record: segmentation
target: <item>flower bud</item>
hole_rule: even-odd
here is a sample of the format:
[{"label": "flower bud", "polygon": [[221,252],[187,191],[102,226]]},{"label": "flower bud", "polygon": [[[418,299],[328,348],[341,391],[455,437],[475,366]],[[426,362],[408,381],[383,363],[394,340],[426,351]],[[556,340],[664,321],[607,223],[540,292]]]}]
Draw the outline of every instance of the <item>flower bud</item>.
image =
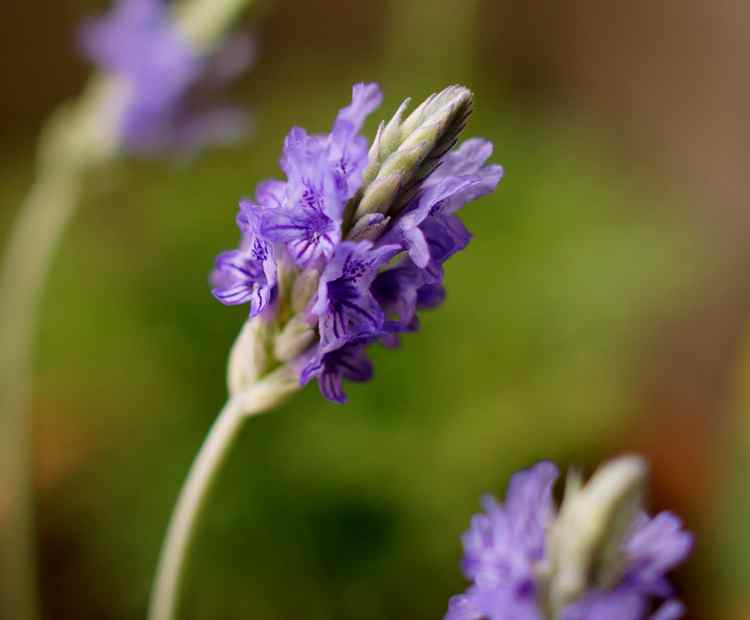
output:
[{"label": "flower bud", "polygon": [[394,201],[402,182],[402,175],[397,173],[390,176],[380,176],[368,186],[368,188],[363,197],[355,214],[355,226],[359,219],[368,215],[375,213],[383,214],[387,212],[389,207]]},{"label": "flower bud", "polygon": [[379,213],[374,213],[366,215],[359,219],[349,234],[347,238],[352,241],[361,241],[365,240],[372,241],[376,240],[383,232],[387,227],[391,219]]},{"label": "flower bud", "polygon": [[558,610],[576,599],[590,587],[609,587],[620,577],[623,564],[622,545],[628,531],[642,507],[648,473],[648,469],[643,459],[633,456],[624,456],[603,465],[583,487],[577,474],[569,481],[559,515],[550,533],[550,590],[549,595],[553,609]]},{"label": "flower bud", "polygon": [[403,139],[403,132],[401,127],[403,119],[403,114],[412,99],[407,97],[401,104],[392,118],[384,128],[382,134],[379,157],[381,160],[388,156],[396,150]]},{"label": "flower bud", "polygon": [[392,205],[402,205],[401,195],[412,190],[434,168],[445,153],[453,146],[471,111],[472,93],[464,87],[452,86],[430,97],[404,120],[402,118],[409,100],[404,101],[390,121],[380,128],[369,154],[369,163],[363,174],[364,182],[359,203],[355,211],[354,222],[367,214],[380,213],[388,215]]}]

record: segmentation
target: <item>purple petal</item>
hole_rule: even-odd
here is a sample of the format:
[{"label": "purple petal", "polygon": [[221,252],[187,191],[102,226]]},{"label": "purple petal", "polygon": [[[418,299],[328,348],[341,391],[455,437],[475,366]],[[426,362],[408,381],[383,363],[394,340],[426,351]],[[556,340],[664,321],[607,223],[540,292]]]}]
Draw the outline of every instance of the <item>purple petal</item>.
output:
[{"label": "purple petal", "polygon": [[445,287],[441,284],[436,284],[426,284],[418,289],[417,304],[417,309],[432,309],[438,307],[445,301],[446,293]]},{"label": "purple petal", "polygon": [[438,169],[433,173],[432,178],[437,179],[444,178],[448,176],[458,176],[469,175],[477,173],[486,161],[492,154],[493,150],[493,146],[490,141],[479,138],[474,138],[465,141],[456,149],[446,154],[443,159]]},{"label": "purple petal", "polygon": [[351,127],[354,133],[359,132],[367,117],[381,104],[383,96],[378,84],[372,83],[366,84],[362,83],[358,83],[353,86],[352,93],[352,100],[351,104],[340,110],[336,119],[335,124],[346,123]]},{"label": "purple petal", "polygon": [[669,512],[662,512],[651,518],[642,516],[625,545],[625,550],[629,563],[625,579],[629,583],[635,584],[644,591],[661,594],[664,590],[663,579],[667,572],[686,559],[693,546],[693,536],[683,529],[682,521],[675,515]]},{"label": "purple petal", "polygon": [[269,210],[263,217],[262,234],[270,239],[284,243],[297,264],[305,268],[318,260],[330,258],[341,237],[341,222],[344,204],[337,192],[335,176],[328,163],[325,146],[321,140],[310,136],[303,130],[295,128],[287,135],[281,164],[288,176],[285,202],[278,208]]},{"label": "purple petal", "polygon": [[362,181],[362,173],[367,164],[368,158],[368,141],[362,136],[358,135],[366,118],[382,102],[382,95],[379,88],[376,84],[356,84],[353,88],[352,103],[340,111],[334,124],[330,137],[328,152],[328,160],[335,173],[337,189],[342,200],[347,200],[355,194],[361,185]]},{"label": "purple petal", "polygon": [[256,192],[256,199],[259,205],[269,208],[279,208],[284,205],[286,197],[286,190],[287,186],[286,182],[275,180],[266,180],[257,185]]},{"label": "purple petal", "polygon": [[650,620],[677,620],[683,616],[685,612],[685,606],[680,602],[675,600],[671,600],[664,603],[650,618]]},{"label": "purple petal", "polygon": [[372,365],[365,352],[366,343],[361,342],[349,344],[339,349],[326,352],[318,345],[300,359],[300,382],[305,385],[313,378],[317,378],[321,392],[326,399],[340,403],[346,402],[346,397],[342,387],[343,378],[353,381],[360,382],[369,381],[373,374]]},{"label": "purple petal", "polygon": [[632,592],[615,591],[611,592],[598,591],[588,595],[583,600],[565,608],[561,615],[561,620],[643,620],[647,606],[644,597]]},{"label": "purple petal", "polygon": [[477,587],[471,587],[463,594],[451,598],[445,620],[544,620],[533,597],[520,595],[511,589],[503,588],[497,588],[493,589]]},{"label": "purple petal", "polygon": [[544,557],[546,529],[555,515],[552,491],[559,474],[557,467],[552,462],[542,462],[529,469],[519,472],[512,477],[506,497],[505,505],[514,539],[525,548],[527,553],[535,562]]},{"label": "purple petal", "polygon": [[448,610],[443,620],[481,620],[482,616],[482,612],[474,596],[469,593],[453,596],[450,600]]},{"label": "purple petal", "polygon": [[226,305],[236,305],[250,302],[250,315],[255,316],[261,313],[271,301],[272,289],[275,283],[268,280],[262,263],[254,258],[251,252],[235,250],[220,254],[216,259],[214,271],[211,278],[213,286],[212,293],[218,300]]},{"label": "purple petal", "polygon": [[371,291],[389,318],[398,317],[397,326],[403,327],[415,320],[418,301],[419,290],[424,281],[424,274],[411,260],[405,259],[397,266],[386,270],[378,274],[371,287]]},{"label": "purple petal", "polygon": [[318,319],[321,342],[325,350],[331,350],[355,339],[374,338],[381,333],[385,317],[383,310],[371,293],[370,288],[382,265],[401,249],[397,246],[374,247],[370,241],[357,242],[343,242],[337,247],[335,253],[320,278],[317,298],[310,311]]}]

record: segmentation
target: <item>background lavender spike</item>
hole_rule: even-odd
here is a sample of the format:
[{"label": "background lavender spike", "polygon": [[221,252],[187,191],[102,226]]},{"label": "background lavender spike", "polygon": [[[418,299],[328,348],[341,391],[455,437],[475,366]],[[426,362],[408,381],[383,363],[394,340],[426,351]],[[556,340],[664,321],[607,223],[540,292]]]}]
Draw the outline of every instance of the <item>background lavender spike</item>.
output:
[{"label": "background lavender spike", "polygon": [[[512,476],[504,504],[489,496],[483,500],[484,512],[473,517],[470,528],[462,538],[464,548],[463,571],[473,583],[467,591],[451,599],[445,620],[501,620],[522,618],[536,620],[677,620],[684,611],[668,584],[667,573],[686,559],[693,545],[692,535],[684,530],[678,517],[666,511],[650,517],[642,511],[648,470],[643,459],[626,455],[603,465],[584,487],[575,473],[569,481],[561,508],[554,506],[553,487],[558,477],[558,469],[550,462],[543,462]],[[651,610],[656,600],[662,604],[653,617]]]},{"label": "background lavender spike", "polygon": [[245,35],[229,36],[221,34],[222,42],[211,41],[210,47],[197,44],[173,17],[171,4],[160,0],[119,0],[109,15],[90,21],[82,28],[80,37],[81,47],[88,58],[119,83],[124,97],[109,114],[119,117],[119,138],[124,149],[138,154],[156,154],[170,151],[191,156],[207,145],[236,142],[249,126],[246,116],[240,109],[218,100],[223,89],[246,69],[253,57],[253,42]]},{"label": "background lavender spike", "polygon": [[202,86],[221,87],[249,62],[252,48],[240,41],[226,49],[221,43],[229,27],[248,0],[185,0],[176,7],[157,0],[121,0],[111,17],[83,28],[83,46],[100,66],[79,97],[58,107],[44,123],[37,153],[36,176],[10,232],[0,276],[0,343],[0,390],[3,418],[0,482],[8,507],[2,531],[0,566],[0,616],[30,620],[38,617],[34,542],[32,425],[30,419],[32,351],[44,286],[63,232],[95,175],[108,179],[119,157],[130,149],[149,152],[165,147],[180,149],[179,156],[189,155],[202,145],[235,137],[244,121],[235,108],[193,108],[194,99],[186,95],[203,81]]}]

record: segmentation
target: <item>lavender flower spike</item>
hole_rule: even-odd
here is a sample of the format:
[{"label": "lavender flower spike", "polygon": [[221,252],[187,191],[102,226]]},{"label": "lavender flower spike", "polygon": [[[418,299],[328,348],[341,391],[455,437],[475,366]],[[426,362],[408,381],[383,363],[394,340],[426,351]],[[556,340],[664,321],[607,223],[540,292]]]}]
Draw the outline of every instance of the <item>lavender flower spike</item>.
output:
[{"label": "lavender flower spike", "polygon": [[[340,403],[346,399],[341,380],[366,381],[374,374],[366,352],[376,341],[392,346],[401,334],[418,329],[417,311],[438,306],[444,300],[443,263],[467,245],[471,236],[455,213],[466,204],[494,190],[502,175],[501,167],[486,163],[492,152],[491,143],[477,138],[453,149],[471,111],[473,94],[462,86],[452,86],[434,95],[404,119],[408,99],[388,123],[382,123],[372,146],[360,132],[365,121],[383,99],[376,84],[358,84],[353,87],[351,103],[340,110],[329,134],[312,134],[295,126],[285,138],[280,165],[286,179],[260,183],[254,200],[241,201],[238,222],[243,237],[239,249],[219,254],[212,279],[214,296],[224,304],[250,303],[251,332],[269,337],[267,369],[286,365],[296,371],[300,386],[316,377],[324,397]],[[243,372],[230,368],[229,377],[243,377]],[[231,391],[242,390],[232,378]]]},{"label": "lavender flower spike", "polygon": [[473,583],[466,592],[451,599],[445,620],[678,620],[684,611],[667,579],[667,573],[686,558],[692,547],[692,535],[685,531],[679,518],[667,511],[648,517],[642,508],[647,472],[646,464],[639,457],[625,456],[603,465],[584,486],[576,472],[569,475],[563,502],[559,509],[555,506],[552,492],[559,473],[552,463],[544,462],[512,476],[504,505],[489,497],[483,500],[485,512],[475,516],[463,539],[464,550],[463,571]]},{"label": "lavender flower spike", "polygon": [[253,56],[253,44],[247,37],[238,36],[206,49],[199,48],[180,31],[178,22],[171,14],[171,5],[164,0],[119,0],[110,15],[87,23],[81,31],[80,42],[84,54],[105,73],[120,81],[125,96],[110,113],[119,117],[119,142],[125,151],[143,154],[154,154],[169,150],[192,154],[207,145],[234,142],[246,130],[247,118],[238,108],[222,103],[207,103],[207,95],[216,94],[246,69]]}]

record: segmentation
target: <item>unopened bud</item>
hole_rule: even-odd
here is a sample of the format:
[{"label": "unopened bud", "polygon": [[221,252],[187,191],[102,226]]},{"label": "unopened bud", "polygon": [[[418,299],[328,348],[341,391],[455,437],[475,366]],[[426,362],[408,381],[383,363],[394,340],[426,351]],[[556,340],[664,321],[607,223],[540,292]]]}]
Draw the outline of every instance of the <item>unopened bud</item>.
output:
[{"label": "unopened bud", "polygon": [[585,485],[581,486],[579,477],[575,474],[568,484],[559,515],[550,533],[550,574],[549,595],[552,609],[558,611],[579,597],[590,587],[610,587],[620,577],[623,563],[622,548],[625,538],[642,506],[648,472],[647,464],[637,456],[625,456],[603,465]]},{"label": "unopened bud", "polygon": [[391,218],[386,217],[379,213],[373,213],[361,217],[350,232],[347,238],[352,241],[361,241],[366,240],[373,241],[380,237],[382,233],[388,225]]},{"label": "unopened bud", "polygon": [[395,199],[401,186],[403,176],[397,173],[390,176],[380,176],[368,186],[355,214],[355,224],[361,218],[369,214],[376,213],[384,214],[388,209]]},{"label": "unopened bud", "polygon": [[402,103],[393,117],[385,126],[381,125],[369,154],[369,161],[363,175],[364,182],[359,203],[355,211],[354,222],[367,214],[376,213],[388,214],[392,205],[401,205],[400,194],[409,191],[423,179],[427,170],[432,170],[441,157],[453,146],[471,111],[472,94],[466,87],[452,86],[430,97],[403,121],[403,114],[410,100]]},{"label": "unopened bud", "polygon": [[381,160],[395,151],[403,140],[403,134],[402,127],[403,115],[410,103],[411,99],[407,98],[399,107],[394,115],[383,130],[379,156]]}]

